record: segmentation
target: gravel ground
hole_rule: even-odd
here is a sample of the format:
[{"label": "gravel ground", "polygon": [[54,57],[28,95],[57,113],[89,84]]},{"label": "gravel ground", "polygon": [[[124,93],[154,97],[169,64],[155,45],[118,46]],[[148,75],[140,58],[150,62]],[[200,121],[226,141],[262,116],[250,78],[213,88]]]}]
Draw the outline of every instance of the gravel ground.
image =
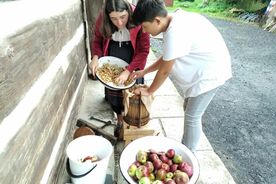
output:
[{"label": "gravel ground", "polygon": [[[233,78],[222,87],[220,89],[208,108],[203,118],[203,128],[207,137],[214,149],[238,184],[269,184],[276,183],[276,98],[276,34],[266,32],[257,26],[250,24],[232,22],[214,19],[209,19],[219,30],[222,34],[230,51],[232,59]],[[161,55],[162,40],[151,38],[151,44],[152,50],[155,51],[157,56]]]}]

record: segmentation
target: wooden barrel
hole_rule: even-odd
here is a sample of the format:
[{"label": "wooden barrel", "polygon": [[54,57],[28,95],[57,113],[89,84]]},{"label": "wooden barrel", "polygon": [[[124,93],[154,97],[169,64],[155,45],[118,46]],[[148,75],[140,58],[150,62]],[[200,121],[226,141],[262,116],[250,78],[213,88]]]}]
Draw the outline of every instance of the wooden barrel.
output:
[{"label": "wooden barrel", "polygon": [[142,126],[146,125],[148,122],[150,118],[149,117],[150,115],[141,99],[141,96],[139,95],[135,95],[129,98],[129,106],[127,114],[123,117],[125,122],[130,125],[132,126],[136,126],[140,128]]}]

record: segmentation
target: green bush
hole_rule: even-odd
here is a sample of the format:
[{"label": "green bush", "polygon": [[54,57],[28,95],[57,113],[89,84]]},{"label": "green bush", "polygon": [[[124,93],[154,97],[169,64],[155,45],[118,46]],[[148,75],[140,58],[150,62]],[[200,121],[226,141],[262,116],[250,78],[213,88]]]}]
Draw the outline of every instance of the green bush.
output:
[{"label": "green bush", "polygon": [[262,0],[253,1],[255,0],[241,0],[237,3],[238,7],[239,7],[245,10],[250,12],[254,12],[258,10],[263,9],[264,7],[268,7],[266,6],[270,3],[266,1],[263,2]]},{"label": "green bush", "polygon": [[228,7],[232,7],[230,5],[225,2],[221,0],[217,0],[219,1],[213,1],[209,2],[208,6],[206,6],[202,9],[204,12],[208,12],[213,13],[222,12],[228,9],[230,8]]},{"label": "green bush", "polygon": [[270,0],[208,0],[208,4],[203,4],[203,0],[174,0],[174,6],[168,9],[172,9],[179,8],[186,9],[187,11],[200,12],[214,15],[215,14],[219,16],[231,16],[229,12],[230,9],[235,8],[242,9],[249,12],[254,12],[258,10],[260,10],[264,8],[269,4]]}]

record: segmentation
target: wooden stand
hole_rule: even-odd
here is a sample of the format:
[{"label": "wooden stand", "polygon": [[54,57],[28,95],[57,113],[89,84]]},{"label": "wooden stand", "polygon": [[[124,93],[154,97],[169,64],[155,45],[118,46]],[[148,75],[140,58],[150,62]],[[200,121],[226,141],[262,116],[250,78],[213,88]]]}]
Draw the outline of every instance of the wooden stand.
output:
[{"label": "wooden stand", "polygon": [[124,122],[123,131],[123,140],[125,141],[125,145],[126,145],[132,141],[136,139],[141,137],[148,136],[157,135],[158,133],[148,125],[150,122],[147,124],[139,128],[136,126],[132,126]]}]

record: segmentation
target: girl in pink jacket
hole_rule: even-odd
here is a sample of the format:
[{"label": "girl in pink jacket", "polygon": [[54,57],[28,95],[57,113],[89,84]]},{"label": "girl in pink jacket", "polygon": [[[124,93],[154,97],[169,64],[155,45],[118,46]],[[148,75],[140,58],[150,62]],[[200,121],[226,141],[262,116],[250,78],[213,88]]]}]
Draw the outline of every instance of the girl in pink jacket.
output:
[{"label": "girl in pink jacket", "polygon": [[[96,22],[94,33],[94,38],[91,44],[92,52],[92,60],[89,67],[94,77],[98,66],[98,58],[105,56],[114,56],[119,58],[125,61],[130,64],[126,68],[120,75],[117,80],[120,83],[124,83],[128,78],[131,73],[135,70],[140,70],[144,69],[146,62],[147,57],[149,52],[150,44],[149,34],[143,32],[141,26],[135,26],[132,21],[132,14],[135,7],[126,0],[107,0],[104,7],[102,12],[99,15]],[[123,105],[123,99],[122,90],[112,90],[105,87],[105,99],[110,103],[113,110],[117,116],[117,125],[114,132],[115,136],[119,137],[122,126],[122,122],[123,118],[122,113],[124,108]],[[144,83],[143,79],[136,82],[137,83]]]}]

